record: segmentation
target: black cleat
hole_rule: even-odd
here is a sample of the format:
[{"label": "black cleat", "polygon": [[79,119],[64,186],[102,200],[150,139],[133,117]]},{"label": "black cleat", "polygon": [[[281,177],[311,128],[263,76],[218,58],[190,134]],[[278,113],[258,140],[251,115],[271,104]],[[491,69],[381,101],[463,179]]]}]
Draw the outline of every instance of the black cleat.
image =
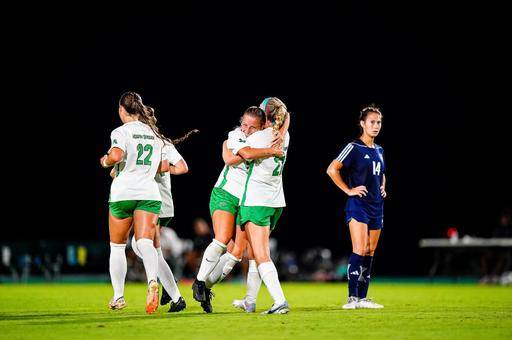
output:
[{"label": "black cleat", "polygon": [[162,293],[160,301],[160,305],[163,305],[161,306],[168,304],[171,300],[171,298],[163,286],[162,287]]},{"label": "black cleat", "polygon": [[212,299],[214,295],[211,291],[211,290],[205,287],[206,300],[202,302],[201,303],[201,307],[202,307],[204,312],[208,313],[212,313],[213,312],[213,308],[211,304],[211,299]]},{"label": "black cleat", "polygon": [[193,295],[193,297],[196,301],[201,302],[205,302],[207,301],[207,297],[205,291],[207,289],[204,281],[198,281],[196,278],[192,285]]},{"label": "black cleat", "polygon": [[179,312],[185,309],[186,308],[186,304],[184,299],[182,298],[184,297],[180,297],[177,303],[171,302],[170,310],[169,308],[168,312]]}]

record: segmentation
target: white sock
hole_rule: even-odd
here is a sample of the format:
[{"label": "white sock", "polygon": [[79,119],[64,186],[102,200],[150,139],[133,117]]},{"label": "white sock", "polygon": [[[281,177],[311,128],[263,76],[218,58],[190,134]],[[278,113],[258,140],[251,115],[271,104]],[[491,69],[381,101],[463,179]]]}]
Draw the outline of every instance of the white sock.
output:
[{"label": "white sock", "polygon": [[132,249],[137,256],[142,259],[142,256],[137,246],[137,242],[135,238],[135,236],[133,236],[131,241],[131,245]]},{"label": "white sock", "polygon": [[204,252],[200,267],[197,276],[197,280],[201,281],[205,281],[208,276],[217,264],[221,255],[225,253],[227,247],[223,244],[215,239],[213,239]]},{"label": "white sock", "polygon": [[145,268],[148,283],[152,281],[157,281],[158,263],[158,257],[157,252],[153,245],[153,241],[149,239],[145,238],[140,238],[142,239],[137,240],[137,247],[142,256],[143,263]]},{"label": "white sock", "polygon": [[246,291],[246,295],[245,299],[247,303],[256,303],[256,301],[262,282],[255,260],[249,260],[249,266],[247,276]]},{"label": "white sock", "polygon": [[265,284],[271,296],[274,301],[274,304],[282,304],[285,300],[284,294],[281,287],[278,276],[277,270],[273,262],[269,260],[269,262],[262,263],[258,266],[258,270],[262,280]]},{"label": "white sock", "polygon": [[227,252],[220,257],[218,262],[206,279],[205,282],[207,288],[211,289],[214,285],[220,281],[220,277],[221,277],[224,265],[228,260],[230,254]]},{"label": "white sock", "polygon": [[161,247],[156,248],[158,256],[158,277],[162,285],[171,297],[172,301],[177,302],[181,295],[173,274],[168,264],[165,260],[161,251]]},{"label": "white sock", "polygon": [[116,300],[124,295],[124,287],[127,270],[127,263],[126,256],[125,252],[126,244],[117,244],[110,242],[110,250],[109,267],[109,271],[114,292],[114,300]]},{"label": "white sock", "polygon": [[242,260],[237,258],[228,252],[225,252],[220,258],[217,264],[207,278],[205,282],[207,288],[211,289],[214,285],[222,281],[232,270],[235,265]]}]

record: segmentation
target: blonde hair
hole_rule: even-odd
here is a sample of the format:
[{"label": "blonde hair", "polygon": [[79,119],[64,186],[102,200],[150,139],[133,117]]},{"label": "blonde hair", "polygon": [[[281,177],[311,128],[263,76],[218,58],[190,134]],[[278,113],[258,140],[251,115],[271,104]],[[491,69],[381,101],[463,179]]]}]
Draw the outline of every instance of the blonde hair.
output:
[{"label": "blonde hair", "polygon": [[283,101],[276,97],[271,97],[264,100],[264,109],[267,119],[271,121],[273,126],[274,131],[278,131],[281,127],[285,121],[289,113],[286,106]]}]

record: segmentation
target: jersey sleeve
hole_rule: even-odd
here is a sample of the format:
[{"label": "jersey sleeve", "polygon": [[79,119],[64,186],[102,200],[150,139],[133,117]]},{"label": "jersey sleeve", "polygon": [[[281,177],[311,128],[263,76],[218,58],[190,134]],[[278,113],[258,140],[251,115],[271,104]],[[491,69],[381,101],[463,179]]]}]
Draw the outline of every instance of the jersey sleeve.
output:
[{"label": "jersey sleeve", "polygon": [[126,152],[126,138],[124,134],[118,129],[116,129],[112,131],[111,136],[111,146],[109,150],[108,149],[108,154],[115,147],[119,148],[120,149],[124,152]]},{"label": "jersey sleeve", "polygon": [[183,159],[183,158],[177,150],[174,145],[170,144],[163,148],[167,151],[167,155],[166,155],[169,162],[173,165],[174,165]]},{"label": "jersey sleeve", "polygon": [[239,150],[247,146],[249,146],[247,143],[247,139],[245,135],[241,130],[237,128],[237,129],[230,131],[228,135],[227,146],[227,148],[231,150],[232,151],[234,155],[237,155]]},{"label": "jersey sleeve", "polygon": [[340,153],[337,157],[336,160],[337,160],[345,166],[349,167],[350,166],[352,162],[353,154],[352,150],[354,149],[354,145],[352,143],[348,143],[345,147]]}]

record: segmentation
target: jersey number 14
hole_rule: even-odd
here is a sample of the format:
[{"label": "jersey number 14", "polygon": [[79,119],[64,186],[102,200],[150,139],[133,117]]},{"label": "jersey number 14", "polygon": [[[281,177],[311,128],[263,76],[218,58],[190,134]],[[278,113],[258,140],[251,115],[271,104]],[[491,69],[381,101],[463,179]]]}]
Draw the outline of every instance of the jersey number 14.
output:
[{"label": "jersey number 14", "polygon": [[373,169],[373,175],[377,175],[378,176],[380,175],[381,167],[381,163],[379,162],[372,161]]}]

